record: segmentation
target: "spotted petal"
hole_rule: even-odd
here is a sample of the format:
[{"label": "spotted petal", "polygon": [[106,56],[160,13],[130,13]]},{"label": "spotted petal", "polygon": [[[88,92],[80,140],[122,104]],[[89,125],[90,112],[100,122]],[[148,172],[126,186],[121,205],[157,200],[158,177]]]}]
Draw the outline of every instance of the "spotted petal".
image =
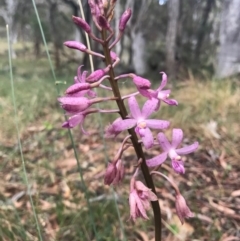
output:
[{"label": "spotted petal", "polygon": [[139,118],[141,116],[141,112],[137,101],[135,97],[131,97],[128,99],[128,103],[131,114],[131,116],[135,119]]},{"label": "spotted petal", "polygon": [[182,141],[183,137],[183,131],[180,129],[173,129],[172,134],[172,147],[176,148]]},{"label": "spotted petal", "polygon": [[147,125],[147,127],[154,129],[165,129],[169,127],[170,123],[169,121],[162,120],[148,119],[150,120],[145,120],[145,122]]},{"label": "spotted petal", "polygon": [[162,75],[162,80],[160,85],[158,89],[156,90],[160,91],[161,90],[166,86],[167,82],[167,74],[166,76],[165,72],[160,72]]},{"label": "spotted petal", "polygon": [[160,145],[163,150],[163,151],[168,152],[171,147],[171,146],[165,135],[163,133],[159,133],[157,137],[158,141]]},{"label": "spotted petal", "polygon": [[75,115],[69,118],[68,121],[64,122],[62,126],[64,128],[72,128],[76,126],[80,123],[82,123],[84,119],[84,115],[82,114],[79,114]]},{"label": "spotted petal", "polygon": [[154,99],[147,100],[144,105],[142,109],[142,116],[146,119],[154,112],[158,104],[158,100],[153,98]]},{"label": "spotted petal", "polygon": [[162,164],[167,158],[167,152],[165,152],[153,158],[146,160],[146,163],[148,167],[154,167]]},{"label": "spotted petal", "polygon": [[145,128],[143,129],[139,129],[139,133],[143,142],[144,147],[147,149],[151,148],[152,147],[154,143],[154,139],[152,133],[149,128]]},{"label": "spotted petal", "polygon": [[121,131],[129,129],[134,127],[137,123],[138,122],[134,119],[126,119],[124,120],[120,120],[114,123],[113,122],[113,127],[116,132],[121,132]]},{"label": "spotted petal", "polygon": [[178,149],[176,149],[176,153],[179,155],[183,155],[188,154],[193,152],[198,148],[199,144],[200,143],[196,142],[194,144],[186,146],[182,148]]}]

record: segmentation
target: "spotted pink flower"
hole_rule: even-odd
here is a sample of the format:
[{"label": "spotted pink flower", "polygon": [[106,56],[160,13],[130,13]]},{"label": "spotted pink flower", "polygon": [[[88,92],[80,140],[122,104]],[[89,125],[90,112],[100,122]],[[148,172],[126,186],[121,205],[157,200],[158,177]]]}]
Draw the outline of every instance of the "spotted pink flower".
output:
[{"label": "spotted pink flower", "polygon": [[160,165],[167,159],[168,155],[171,160],[173,169],[178,173],[185,173],[185,171],[182,159],[180,155],[183,155],[191,153],[195,151],[198,147],[198,142],[195,142],[194,144],[186,146],[182,148],[178,149],[177,148],[182,141],[183,137],[183,133],[181,129],[173,129],[172,134],[172,143],[169,142],[166,137],[164,133],[159,133],[157,137],[159,144],[163,150],[164,152],[161,154],[151,159],[148,159],[146,162],[149,167],[152,167]]},{"label": "spotted pink flower", "polygon": [[113,123],[111,127],[111,131],[114,133],[118,133],[124,130],[130,129],[134,127],[135,127],[135,132],[140,135],[141,138],[146,149],[148,149],[152,147],[154,142],[153,136],[151,131],[150,128],[155,129],[164,129],[168,127],[170,123],[169,122],[169,121],[162,120],[148,119],[148,118],[154,111],[156,107],[158,102],[156,99],[148,100],[145,103],[141,111],[138,105],[137,101],[135,97],[130,97],[128,100],[129,107],[131,115],[130,114],[131,117],[127,119],[122,120],[118,120],[118,121]]},{"label": "spotted pink flower", "polygon": [[148,219],[146,211],[149,210],[151,201],[157,201],[158,199],[156,195],[140,181],[136,181],[135,178],[136,177],[132,177],[130,185],[129,206],[130,204],[130,219],[132,219],[134,221],[138,218],[140,217],[144,219]]}]

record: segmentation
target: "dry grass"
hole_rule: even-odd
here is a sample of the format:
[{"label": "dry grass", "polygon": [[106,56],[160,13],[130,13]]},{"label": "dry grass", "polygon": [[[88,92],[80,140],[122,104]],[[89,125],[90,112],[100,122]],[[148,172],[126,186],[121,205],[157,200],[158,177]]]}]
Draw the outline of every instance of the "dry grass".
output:
[{"label": "dry grass", "polygon": [[[167,240],[224,240],[224,237],[232,237],[237,235],[240,212],[239,205],[239,185],[240,135],[240,90],[239,85],[235,80],[213,81],[200,81],[192,79],[176,84],[172,91],[172,96],[179,101],[179,107],[169,107],[163,104],[159,113],[154,114],[159,118],[171,120],[171,128],[183,128],[185,135],[185,143],[197,140],[201,143],[198,152],[186,158],[186,168],[187,174],[183,176],[176,175],[167,164],[163,166],[165,172],[179,184],[190,206],[197,216],[184,226],[180,226],[175,216],[174,205],[174,199],[171,188],[160,180],[156,180],[164,219],[171,229],[179,234],[173,236],[166,227],[163,232]],[[41,223],[44,240],[95,240],[84,198],[82,185],[79,178],[72,148],[67,135],[67,131],[60,128],[63,118],[56,101],[55,87],[50,77],[42,77],[38,69],[36,74],[24,68],[31,68],[29,62],[21,63],[21,69],[15,64],[16,96],[23,149],[27,165],[27,170],[35,203]],[[7,70],[0,87],[1,131],[0,137],[1,185],[0,233],[3,240],[37,240],[36,229],[33,220],[26,189],[23,183],[21,165],[14,126],[12,105]],[[90,193],[92,209],[100,240],[121,240],[118,221],[111,190],[103,185],[103,172],[105,164],[104,148],[99,129],[99,118],[86,120],[86,127],[93,133],[89,138],[80,134],[78,127],[74,131],[74,136],[84,172],[84,177]],[[116,188],[121,217],[125,225],[128,240],[144,239],[144,233],[152,237],[151,221],[147,222],[138,221],[135,226],[127,222],[129,215],[127,195],[129,179],[134,170],[134,166],[136,162],[134,153],[130,150],[125,153],[126,179],[125,184]],[[112,158],[120,143],[121,135],[118,144],[108,141],[106,145],[108,158]],[[160,150],[157,148],[147,152],[148,156],[156,155]],[[114,117],[103,116],[103,126]],[[107,104],[108,108],[112,108],[112,104]]]}]

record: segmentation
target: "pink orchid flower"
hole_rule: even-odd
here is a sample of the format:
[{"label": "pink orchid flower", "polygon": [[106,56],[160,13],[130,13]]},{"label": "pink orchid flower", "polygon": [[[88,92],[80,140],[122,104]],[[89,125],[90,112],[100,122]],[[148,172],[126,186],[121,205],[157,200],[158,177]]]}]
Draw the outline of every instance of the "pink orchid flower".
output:
[{"label": "pink orchid flower", "polygon": [[190,210],[186,203],[186,201],[183,196],[179,193],[176,196],[176,203],[175,201],[176,211],[178,216],[182,224],[184,223],[184,219],[186,218],[190,218],[194,216],[192,212]]},{"label": "pink orchid flower", "polygon": [[180,155],[183,155],[191,153],[195,151],[198,147],[198,142],[195,142],[194,144],[186,146],[182,148],[178,149],[177,148],[182,141],[183,137],[183,133],[181,129],[173,129],[172,134],[172,143],[169,142],[166,137],[163,133],[159,133],[157,137],[159,144],[163,150],[164,152],[161,154],[151,159],[148,159],[146,162],[149,167],[154,167],[162,164],[167,158],[168,155],[171,160],[173,169],[178,173],[185,173],[185,171],[182,159]]},{"label": "pink orchid flower", "polygon": [[130,204],[130,220],[131,218],[134,222],[136,219],[136,218],[140,217],[144,219],[148,219],[146,212],[150,207],[150,201],[157,201],[158,199],[156,195],[140,181],[136,181],[135,178],[136,177],[132,177],[130,185],[129,206]]},{"label": "pink orchid flower", "polygon": [[119,120],[113,123],[111,127],[111,132],[119,133],[120,132],[135,127],[135,131],[138,135],[139,134],[146,149],[148,149],[152,147],[154,143],[154,139],[151,131],[150,128],[155,129],[164,129],[168,127],[170,123],[167,121],[163,120],[147,119],[154,111],[156,108],[158,102],[156,99],[148,100],[145,103],[141,111],[135,97],[130,97],[128,100],[129,108],[131,113],[131,117],[127,119],[121,120]]}]

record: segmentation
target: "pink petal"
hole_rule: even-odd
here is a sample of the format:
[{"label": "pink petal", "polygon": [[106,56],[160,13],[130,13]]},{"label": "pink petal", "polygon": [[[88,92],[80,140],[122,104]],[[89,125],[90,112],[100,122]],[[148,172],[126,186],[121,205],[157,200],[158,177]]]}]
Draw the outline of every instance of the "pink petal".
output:
[{"label": "pink petal", "polygon": [[154,167],[162,164],[167,158],[167,152],[165,152],[153,158],[146,160],[146,163],[148,167]]},{"label": "pink petal", "polygon": [[144,105],[142,109],[142,116],[146,119],[154,112],[158,104],[158,100],[154,98],[153,99],[147,100]]},{"label": "pink petal", "polygon": [[88,73],[88,71],[84,71],[81,77],[81,82],[84,83],[86,82],[86,77]]},{"label": "pink petal", "polygon": [[151,91],[150,93],[148,89],[145,89],[137,87],[137,89],[141,95],[150,99],[152,98],[152,96]]},{"label": "pink petal", "polygon": [[173,129],[172,134],[172,147],[176,148],[181,142],[183,138],[183,133],[182,129]]},{"label": "pink petal", "polygon": [[83,66],[82,64],[80,67],[79,65],[77,72],[77,76],[78,82],[82,82],[82,76],[81,69]]},{"label": "pink petal", "polygon": [[137,121],[134,119],[127,119],[123,120],[120,120],[115,123],[112,124],[114,125],[112,125],[115,131],[118,132],[132,128],[137,124]]},{"label": "pink petal", "polygon": [[198,148],[199,144],[200,143],[196,142],[194,144],[187,146],[184,147],[179,149],[176,149],[176,153],[179,155],[183,155],[188,154],[193,152]]},{"label": "pink petal", "polygon": [[165,129],[169,127],[170,123],[169,121],[162,120],[148,119],[150,120],[145,120],[145,121],[147,125],[147,127],[154,129]]},{"label": "pink petal", "polygon": [[149,190],[149,188],[144,185],[141,181],[135,181],[135,187],[137,190],[138,191],[143,191],[148,192]]},{"label": "pink petal", "polygon": [[135,221],[137,216],[136,213],[136,208],[137,208],[136,204],[136,200],[135,196],[138,195],[134,192],[131,192],[129,196],[129,201],[130,211],[130,215],[133,220],[134,221]]},{"label": "pink petal", "polygon": [[176,105],[177,107],[178,103],[175,99],[163,99],[163,101],[169,105]]},{"label": "pink petal", "polygon": [[135,119],[139,118],[141,116],[141,112],[137,101],[135,97],[131,97],[128,99],[128,103],[131,114],[131,116]]},{"label": "pink petal", "polygon": [[72,128],[79,124],[80,123],[82,123],[84,119],[84,115],[80,114],[76,115],[75,115],[71,117],[70,117],[68,121],[70,128]]},{"label": "pink petal", "polygon": [[144,147],[147,149],[151,148],[152,147],[154,143],[154,139],[151,131],[149,128],[144,128],[146,129],[139,129],[139,133],[143,142]]},{"label": "pink petal", "polygon": [[[135,199],[137,207],[141,214],[141,217],[145,218],[143,219],[148,219],[145,208],[144,207],[142,203],[140,198],[137,196]],[[136,192],[135,189],[134,192]]]},{"label": "pink petal", "polygon": [[152,201],[157,201],[158,199],[158,198],[155,193],[150,190],[149,191],[149,200]]},{"label": "pink petal", "polygon": [[167,82],[167,74],[166,76],[165,72],[160,72],[162,75],[162,80],[160,85],[158,89],[156,90],[160,91],[161,90],[166,86]]},{"label": "pink petal", "polygon": [[165,135],[163,133],[159,133],[157,136],[158,141],[160,145],[163,150],[163,151],[168,152],[168,151],[171,147],[171,146]]}]

